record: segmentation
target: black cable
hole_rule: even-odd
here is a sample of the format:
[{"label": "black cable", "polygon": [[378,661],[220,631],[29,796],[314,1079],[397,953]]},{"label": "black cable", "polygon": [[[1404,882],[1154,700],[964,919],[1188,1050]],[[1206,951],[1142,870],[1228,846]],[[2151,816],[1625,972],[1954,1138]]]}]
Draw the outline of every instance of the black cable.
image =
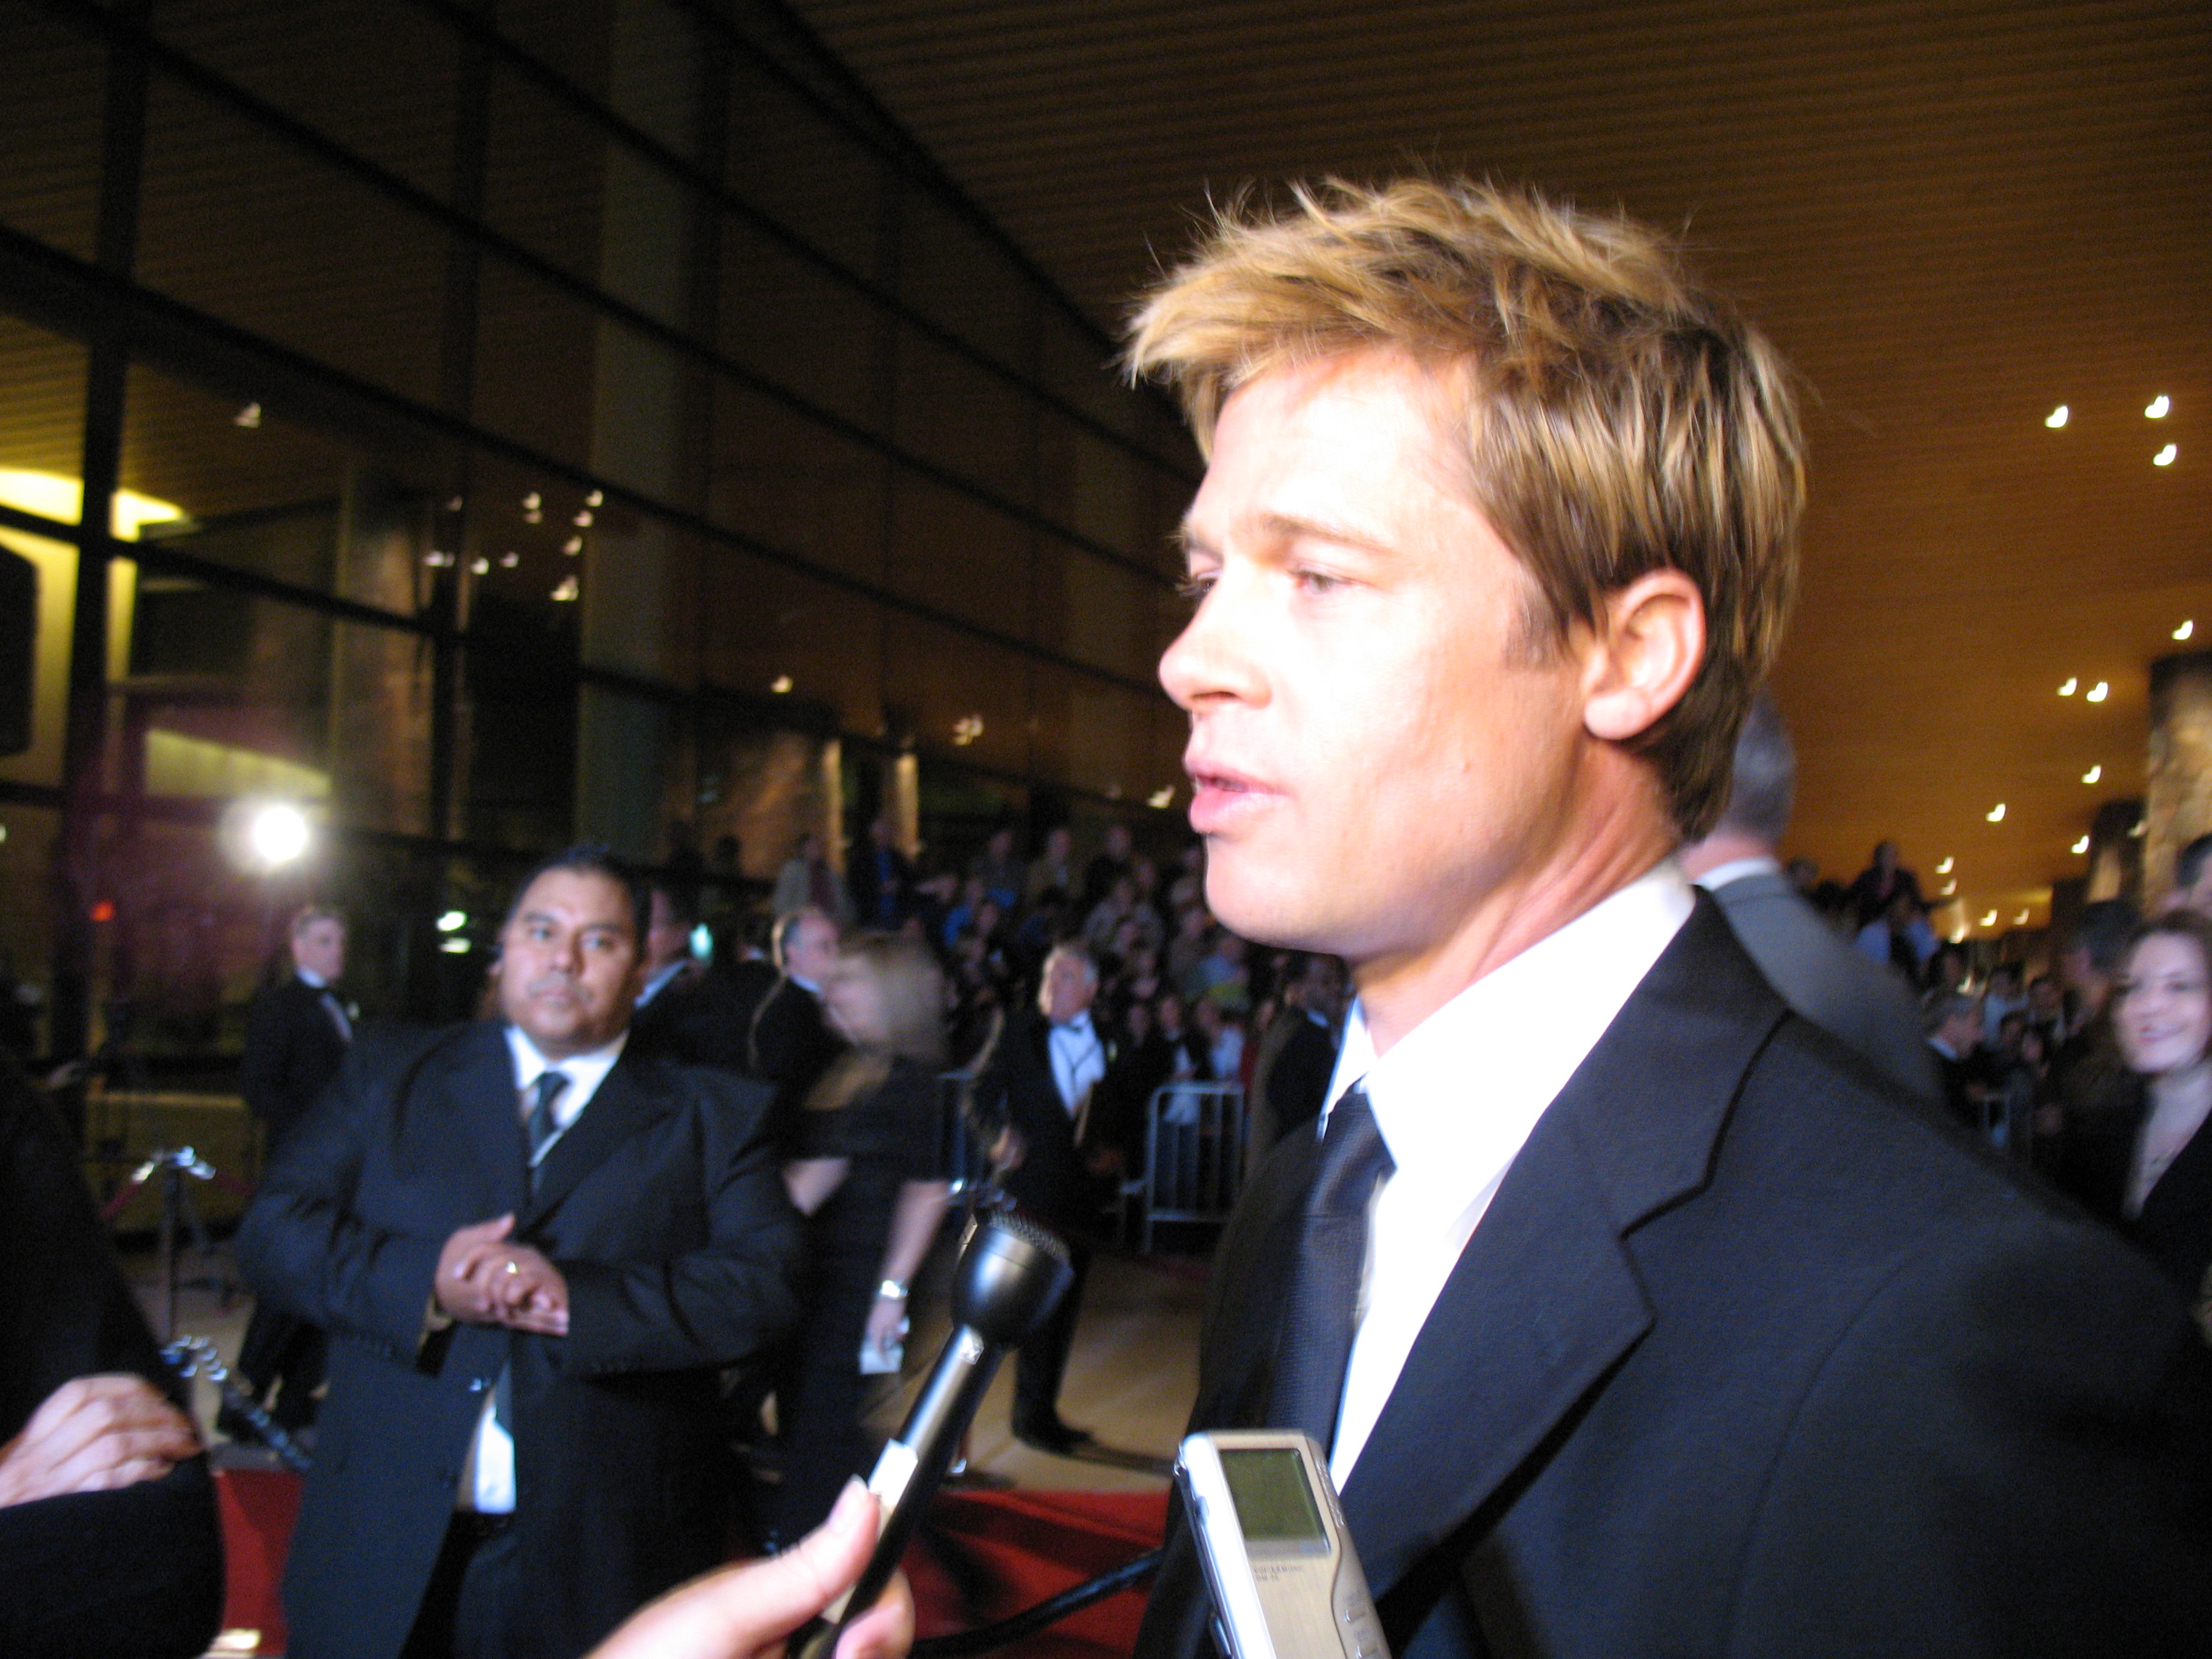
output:
[{"label": "black cable", "polygon": [[971,1659],[1020,1640],[1052,1624],[1144,1579],[1158,1568],[1163,1551],[1155,1549],[1105,1574],[1077,1585],[1011,1617],[976,1629],[917,1640],[912,1644],[911,1659]]}]

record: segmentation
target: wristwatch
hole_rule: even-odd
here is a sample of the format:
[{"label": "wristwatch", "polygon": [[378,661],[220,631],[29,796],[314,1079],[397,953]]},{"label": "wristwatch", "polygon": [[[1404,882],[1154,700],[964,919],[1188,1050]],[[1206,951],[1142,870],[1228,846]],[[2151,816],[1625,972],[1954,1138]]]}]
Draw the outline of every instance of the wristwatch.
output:
[{"label": "wristwatch", "polygon": [[906,1284],[894,1279],[885,1279],[879,1285],[877,1294],[878,1299],[902,1301],[908,1297],[909,1289]]}]

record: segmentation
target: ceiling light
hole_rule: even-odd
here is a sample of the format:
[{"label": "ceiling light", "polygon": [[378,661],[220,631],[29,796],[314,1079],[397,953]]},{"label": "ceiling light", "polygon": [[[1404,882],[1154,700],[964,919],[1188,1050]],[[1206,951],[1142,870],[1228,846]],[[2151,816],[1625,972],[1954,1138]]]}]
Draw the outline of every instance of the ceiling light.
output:
[{"label": "ceiling light", "polygon": [[543,522],[544,514],[541,510],[533,508],[526,512],[523,516],[526,523],[535,525]]},{"label": "ceiling light", "polygon": [[1997,914],[1993,908],[1984,915],[1978,925],[1985,928],[1994,927],[1997,920]]},{"label": "ceiling light", "polygon": [[233,416],[233,424],[241,428],[251,429],[258,428],[262,422],[262,406],[257,402],[252,402]]},{"label": "ceiling light", "polygon": [[2085,834],[2071,845],[2071,852],[2077,855],[2086,854],[2089,849],[2092,837]]},{"label": "ceiling light", "polygon": [[442,952],[453,954],[465,954],[470,951],[471,945],[466,939],[459,937],[450,937],[441,942],[440,948]]},{"label": "ceiling light", "polygon": [[587,507],[595,508],[603,503],[604,498],[602,490],[594,489],[586,495],[585,501]]},{"label": "ceiling light", "polygon": [[541,508],[542,500],[538,492],[531,491],[522,498],[522,505],[526,512],[537,512]]},{"label": "ceiling light", "polygon": [[2173,631],[2172,636],[2176,641],[2185,641],[2193,635],[2193,620],[2186,620]]},{"label": "ceiling light", "polygon": [[2101,777],[2101,764],[2094,766],[2082,775],[2081,781],[2086,785],[2094,785],[2099,782]]},{"label": "ceiling light", "polygon": [[2058,694],[2062,696],[2070,696],[2074,695],[2078,686],[2078,678],[2069,677],[2058,689]]},{"label": "ceiling light", "polygon": [[593,514],[588,509],[577,512],[572,522],[579,528],[589,527],[593,523]]},{"label": "ceiling light", "polygon": [[1955,945],[1963,943],[1966,937],[1966,930],[1962,925],[1949,935],[1950,942]]},{"label": "ceiling light", "polygon": [[583,538],[580,536],[572,536],[563,544],[562,550],[565,555],[573,556],[580,553],[583,546]]},{"label": "ceiling light", "polygon": [[2139,819],[2129,832],[2131,838],[2140,838],[2146,835],[2147,830],[2147,820]]},{"label": "ceiling light", "polygon": [[793,679],[787,673],[776,677],[770,684],[770,689],[773,694],[782,695],[789,693],[793,688]]},{"label": "ceiling light", "polygon": [[956,746],[965,746],[978,739],[984,731],[984,722],[980,714],[972,714],[963,717],[955,723],[953,729],[953,741]]},{"label": "ceiling light", "polygon": [[2171,407],[2170,398],[2165,394],[2159,394],[2142,411],[2147,418],[2161,419],[2169,413]]},{"label": "ceiling light", "polygon": [[1169,786],[1154,792],[1148,799],[1148,803],[1154,810],[1165,810],[1172,804],[1176,792],[1174,786]]},{"label": "ceiling light", "polygon": [[2100,680],[2086,693],[2086,700],[2090,702],[2100,703],[2106,700],[2109,693],[2108,683]]},{"label": "ceiling light", "polygon": [[511,550],[503,554],[498,562],[502,568],[514,568],[520,564],[519,554]]},{"label": "ceiling light", "polygon": [[1992,823],[2001,822],[2004,818],[2006,809],[2005,803],[2000,802],[1989,812],[1985,815],[1986,821]]},{"label": "ceiling light", "polygon": [[1936,866],[1936,872],[1939,874],[1948,874],[1954,867],[1954,858],[1948,855]]},{"label": "ceiling light", "polygon": [[556,602],[569,602],[576,600],[580,594],[580,584],[576,576],[572,574],[562,580],[552,591],[550,598]]},{"label": "ceiling light", "polygon": [[2024,908],[2015,915],[2014,921],[2015,926],[2025,926],[2029,921],[2031,913],[2029,909]]},{"label": "ceiling light", "polygon": [[448,498],[445,503],[445,509],[450,513],[458,514],[463,511],[465,504],[464,495],[456,495]]},{"label": "ceiling light", "polygon": [[471,562],[470,568],[473,574],[480,576],[488,574],[490,568],[489,558],[479,556]]},{"label": "ceiling light", "polygon": [[2169,467],[2174,461],[2178,453],[2177,445],[2169,443],[2155,454],[2153,459],[2153,465],[2160,467]]},{"label": "ceiling light", "polygon": [[458,932],[467,926],[468,919],[466,914],[457,909],[450,909],[438,916],[435,925],[438,931],[448,933]]},{"label": "ceiling light", "polygon": [[1946,882],[1939,892],[1939,896],[1948,897],[1956,895],[1958,883],[1954,878]]},{"label": "ceiling light", "polygon": [[2062,428],[2067,424],[2069,417],[2069,405],[2063,404],[2055,408],[2045,419],[2045,427],[2054,429]]}]

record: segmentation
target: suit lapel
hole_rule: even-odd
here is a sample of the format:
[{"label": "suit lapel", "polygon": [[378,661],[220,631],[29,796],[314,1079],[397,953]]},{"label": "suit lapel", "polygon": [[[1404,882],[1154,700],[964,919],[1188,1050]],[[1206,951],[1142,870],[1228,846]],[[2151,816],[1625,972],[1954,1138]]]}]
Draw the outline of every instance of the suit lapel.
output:
[{"label": "suit lapel", "polygon": [[425,1105],[440,1118],[429,1143],[450,1157],[448,1136],[457,1130],[480,1170],[493,1201],[488,1215],[520,1212],[524,1200],[526,1151],[511,1054],[500,1024],[484,1022],[469,1029],[458,1046],[445,1051],[450,1069]]},{"label": "suit lapel", "polygon": [[667,1109],[636,1086],[631,1054],[627,1047],[580,1115],[547,1151],[538,1168],[536,1187],[518,1224],[517,1233],[523,1233],[554,1210],[584,1176],[600,1165],[615,1148]]},{"label": "suit lapel", "polygon": [[1548,1443],[1649,1328],[1653,1316],[1623,1241],[1644,1218],[1702,1185],[1741,1079],[1786,1012],[1744,956],[1712,900],[1700,894],[1695,912],[1537,1125],[1449,1276],[1342,1492],[1344,1507],[1372,1588],[1383,1594],[1472,1518],[1485,1531],[1542,1467]]}]

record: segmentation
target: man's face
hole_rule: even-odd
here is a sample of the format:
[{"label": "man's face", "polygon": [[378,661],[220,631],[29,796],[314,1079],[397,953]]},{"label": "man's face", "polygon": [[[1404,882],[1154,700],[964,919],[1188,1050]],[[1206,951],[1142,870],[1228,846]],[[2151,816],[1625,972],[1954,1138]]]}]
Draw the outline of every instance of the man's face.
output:
[{"label": "man's face", "polygon": [[825,984],[836,961],[837,934],[835,924],[824,916],[809,915],[796,924],[787,944],[786,965],[790,975],[816,986]]},{"label": "man's face", "polygon": [[1273,372],[1242,387],[1224,406],[1210,466],[1184,526],[1199,611],[1163,659],[1161,679],[1194,722],[1185,762],[1196,786],[1190,821],[1207,843],[1207,902],[1221,921],[1244,937],[1364,960],[1423,954],[1458,932],[1495,894],[1531,882],[1561,842],[1575,789],[1583,721],[1575,652],[1532,653],[1522,635],[1534,584],[1468,496],[1440,423],[1449,404],[1439,381],[1402,356],[1364,351]]},{"label": "man's face", "polygon": [[494,970],[501,1011],[550,1060],[602,1048],[626,1029],[643,975],[629,896],[620,884],[594,872],[555,869],[544,872],[531,884],[501,931],[501,957]]},{"label": "man's face", "polygon": [[2197,879],[2185,892],[2182,901],[2185,907],[2203,914],[2212,915],[2212,860],[2208,860]]},{"label": "man's face", "polygon": [[651,894],[650,921],[646,940],[645,973],[649,976],[690,953],[690,930],[678,920],[666,895],[657,890]]},{"label": "man's face", "polygon": [[1097,989],[1095,978],[1080,958],[1063,954],[1052,957],[1047,963],[1039,992],[1039,1007],[1050,1023],[1065,1024],[1076,1018],[1089,1009]]},{"label": "man's face", "polygon": [[317,975],[326,982],[334,982],[343,976],[346,937],[344,924],[334,917],[317,917],[292,934],[291,948],[295,967]]}]

